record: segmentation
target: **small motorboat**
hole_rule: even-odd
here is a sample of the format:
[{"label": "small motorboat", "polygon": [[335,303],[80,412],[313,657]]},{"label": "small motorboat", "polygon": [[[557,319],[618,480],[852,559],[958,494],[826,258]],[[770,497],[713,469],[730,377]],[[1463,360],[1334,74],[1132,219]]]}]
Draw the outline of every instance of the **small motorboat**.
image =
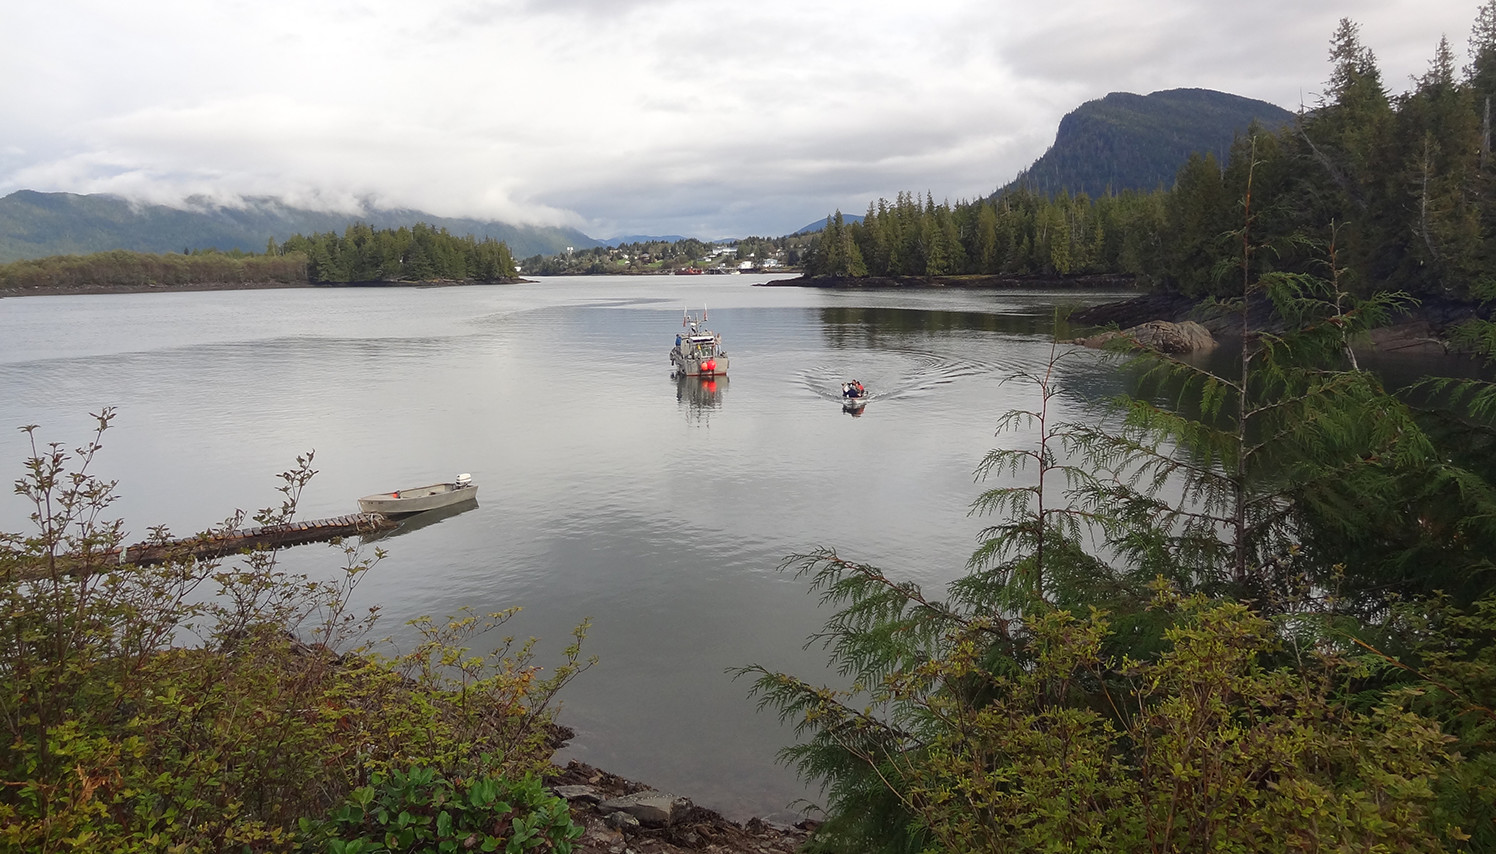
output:
[{"label": "small motorboat", "polygon": [[677,376],[721,376],[727,374],[729,363],[728,355],[722,348],[721,336],[706,329],[707,314],[704,309],[699,319],[692,319],[687,311],[681,324],[689,330],[676,335],[675,345],[670,352],[670,361]]},{"label": "small motorboat", "polygon": [[477,488],[468,473],[458,474],[454,481],[396,490],[392,492],[368,495],[358,499],[361,511],[367,513],[377,513],[388,517],[403,516],[446,507],[476,498]]},{"label": "small motorboat", "polygon": [[868,403],[869,395],[864,386],[857,380],[842,383],[842,396],[844,409],[859,409]]}]

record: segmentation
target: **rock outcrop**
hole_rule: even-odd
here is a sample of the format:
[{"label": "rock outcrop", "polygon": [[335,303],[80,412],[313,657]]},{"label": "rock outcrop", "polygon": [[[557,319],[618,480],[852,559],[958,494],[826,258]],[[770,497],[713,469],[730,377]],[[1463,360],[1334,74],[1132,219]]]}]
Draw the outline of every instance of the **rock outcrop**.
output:
[{"label": "rock outcrop", "polygon": [[1217,347],[1217,341],[1206,327],[1194,321],[1177,322],[1154,320],[1120,331],[1110,331],[1080,339],[1076,342],[1091,347],[1100,347],[1117,338],[1128,338],[1140,345],[1164,354],[1175,355],[1207,351]]},{"label": "rock outcrop", "polygon": [[639,825],[650,827],[667,827],[675,823],[677,819],[687,814],[693,805],[688,799],[659,791],[647,790],[601,801],[597,805],[597,810],[605,815],[621,812],[634,818]]}]

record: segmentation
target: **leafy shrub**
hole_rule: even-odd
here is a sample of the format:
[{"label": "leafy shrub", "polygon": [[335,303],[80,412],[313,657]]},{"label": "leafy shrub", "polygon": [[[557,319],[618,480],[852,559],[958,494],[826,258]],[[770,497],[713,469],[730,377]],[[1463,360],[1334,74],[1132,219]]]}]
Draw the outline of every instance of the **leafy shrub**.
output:
[{"label": "leafy shrub", "polygon": [[1062,610],[1034,619],[1032,668],[1003,676],[982,672],[970,646],[960,645],[919,678],[979,676],[995,700],[978,708],[953,694],[931,693],[923,701],[931,712],[953,722],[906,758],[907,803],[945,850],[1019,852],[1035,850],[1186,851],[1435,850],[1440,846],[1433,819],[1434,784],[1448,760],[1438,722],[1408,711],[1395,695],[1368,711],[1358,711],[1335,694],[1334,685],[1358,674],[1354,662],[1301,649],[1302,661],[1285,667],[1272,663],[1280,646],[1272,626],[1239,604],[1163,596],[1158,605],[1174,613],[1165,651],[1154,661],[1110,660],[1102,651],[1113,630],[1100,614],[1082,620]]},{"label": "leafy shrub", "polygon": [[511,854],[540,849],[567,854],[584,829],[572,822],[567,802],[545,791],[536,777],[528,776],[518,780],[483,775],[452,782],[430,768],[417,767],[374,776],[370,785],[357,788],[324,820],[303,819],[300,824],[305,850],[342,854],[366,854],[389,851],[500,851]]},{"label": "leafy shrub", "polygon": [[[185,557],[150,567],[119,563],[123,525],[106,519],[115,486],[88,473],[114,413],[103,411],[93,440],[71,453],[59,445],[34,446],[15,491],[32,504],[33,533],[0,536],[0,850],[290,851],[299,818],[321,816],[373,775],[422,766],[448,774],[480,765],[484,773],[521,780],[549,768],[554,698],[561,687],[592,663],[579,659],[585,621],[549,676],[534,661],[533,640],[518,645],[508,637],[487,655],[470,652],[469,645],[503,624],[517,610],[413,623],[422,641],[409,653],[387,659],[365,642],[379,611],[355,612],[347,604],[359,581],[384,556],[343,545],[343,569],[327,582],[281,571],[275,550],[253,552],[230,562]],[[254,516],[262,526],[291,520],[302,488],[314,474],[309,453],[281,477],[284,503]],[[222,529],[239,528],[238,513]]]}]

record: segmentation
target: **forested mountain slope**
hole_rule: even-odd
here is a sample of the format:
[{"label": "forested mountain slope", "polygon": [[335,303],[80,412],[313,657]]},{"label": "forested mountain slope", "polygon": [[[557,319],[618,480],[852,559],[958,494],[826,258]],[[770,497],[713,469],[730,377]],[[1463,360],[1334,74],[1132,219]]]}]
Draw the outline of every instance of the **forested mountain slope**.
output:
[{"label": "forested mountain slope", "polygon": [[65,254],[83,254],[121,249],[150,253],[181,252],[194,248],[262,252],[270,240],[283,241],[295,234],[340,233],[357,221],[376,228],[393,229],[425,223],[456,235],[501,240],[518,256],[555,253],[569,247],[595,247],[601,243],[571,228],[520,226],[490,221],[439,217],[409,209],[375,210],[356,215],[295,208],[269,198],[250,199],[239,209],[209,204],[190,209],[138,204],[114,195],[45,193],[23,190],[0,198],[0,263]]},{"label": "forested mountain slope", "polygon": [[1053,146],[1000,192],[1021,187],[1050,195],[1065,190],[1093,197],[1129,189],[1147,192],[1158,188],[1169,189],[1191,154],[1213,154],[1223,163],[1234,137],[1255,122],[1272,131],[1288,123],[1294,114],[1270,103],[1206,89],[1172,89],[1144,95],[1117,92],[1081,105],[1061,120]]}]

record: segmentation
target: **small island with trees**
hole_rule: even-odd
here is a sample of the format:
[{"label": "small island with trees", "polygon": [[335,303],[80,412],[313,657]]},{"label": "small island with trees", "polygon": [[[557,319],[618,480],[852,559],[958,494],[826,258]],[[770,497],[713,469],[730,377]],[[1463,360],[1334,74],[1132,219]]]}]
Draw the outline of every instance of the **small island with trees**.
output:
[{"label": "small island with trees", "polygon": [[355,223],[342,234],[293,235],[279,245],[271,240],[262,254],[238,251],[190,250],[183,253],[153,254],[121,250],[78,256],[57,256],[0,265],[0,296],[169,290],[237,289],[347,285],[433,285],[510,283],[520,281],[509,248],[502,241],[453,236],[445,230],[419,224],[411,228],[379,229]]}]

